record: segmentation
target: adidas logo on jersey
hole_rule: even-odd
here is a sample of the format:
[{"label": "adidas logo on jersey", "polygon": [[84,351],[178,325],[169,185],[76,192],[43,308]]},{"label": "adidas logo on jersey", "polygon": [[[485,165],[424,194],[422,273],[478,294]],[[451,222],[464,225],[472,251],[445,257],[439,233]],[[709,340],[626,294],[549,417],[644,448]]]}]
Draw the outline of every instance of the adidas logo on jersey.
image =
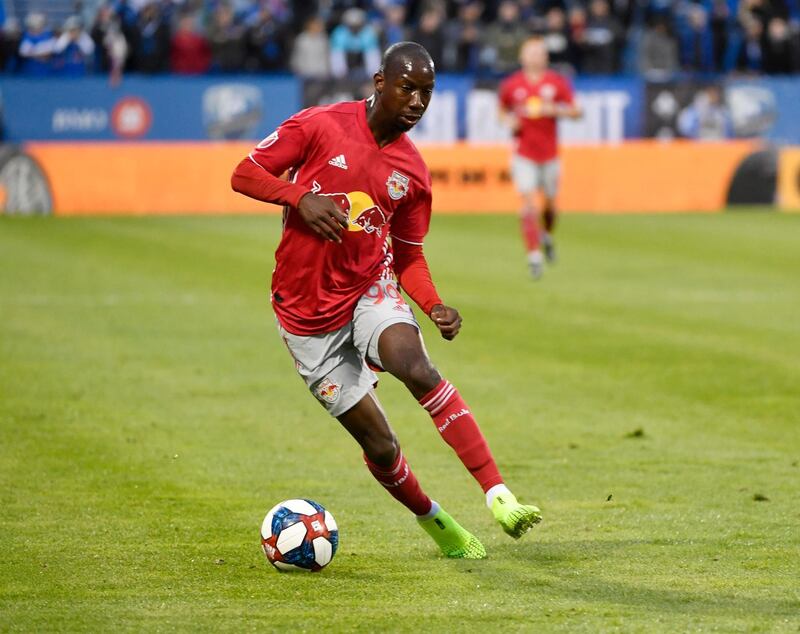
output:
[{"label": "adidas logo on jersey", "polygon": [[332,158],[327,162],[331,165],[345,170],[349,169],[345,158],[343,154],[338,155],[338,156]]}]

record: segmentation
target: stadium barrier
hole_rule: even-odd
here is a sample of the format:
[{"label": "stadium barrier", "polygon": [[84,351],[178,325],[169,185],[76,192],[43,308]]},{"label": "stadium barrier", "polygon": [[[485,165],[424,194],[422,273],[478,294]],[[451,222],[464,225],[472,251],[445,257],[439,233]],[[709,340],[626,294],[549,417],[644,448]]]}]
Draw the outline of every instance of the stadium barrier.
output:
[{"label": "stadium barrier", "polygon": [[[254,201],[230,191],[229,179],[233,168],[252,149],[252,142],[29,143],[23,149],[38,163],[50,186],[54,214],[61,215],[108,214],[257,213],[276,212],[279,208]],[[637,141],[615,145],[564,147],[561,207],[566,211],[631,213],[638,212],[710,212],[723,210],[731,180],[739,163],[760,145],[747,141],[712,143]],[[434,188],[434,207],[437,212],[512,212],[519,206],[508,171],[509,145],[474,145],[462,144],[421,146],[422,153],[431,170]]]},{"label": "stadium barrier", "polygon": [[778,203],[783,210],[800,212],[800,147],[785,148],[779,153],[778,166]]}]

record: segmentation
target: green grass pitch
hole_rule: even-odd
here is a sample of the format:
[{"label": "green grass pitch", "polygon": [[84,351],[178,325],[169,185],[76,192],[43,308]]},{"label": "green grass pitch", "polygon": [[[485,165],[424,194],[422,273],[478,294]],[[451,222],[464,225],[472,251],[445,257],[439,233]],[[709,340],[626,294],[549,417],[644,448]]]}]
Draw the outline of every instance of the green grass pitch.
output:
[{"label": "green grass pitch", "polygon": [[[424,488],[484,541],[490,557],[482,562],[443,561],[416,522],[369,477],[354,443],[307,393],[276,333],[266,291],[281,223],[277,217],[85,219],[0,219],[0,631],[586,631],[799,631],[800,608],[800,216],[752,212],[715,215],[635,216],[565,216],[559,232],[561,261],[537,284],[528,279],[514,216],[435,217],[426,250],[439,290],[465,317],[463,332],[453,344],[442,341],[426,323],[426,343],[435,362],[472,405],[512,489],[542,507],[545,522],[517,543],[494,526],[480,492],[414,400],[389,376],[377,390]],[[341,528],[341,547],[332,564],[320,575],[280,575],[268,566],[259,548],[258,531],[263,515],[276,501],[299,496],[314,498],[333,512]]]}]

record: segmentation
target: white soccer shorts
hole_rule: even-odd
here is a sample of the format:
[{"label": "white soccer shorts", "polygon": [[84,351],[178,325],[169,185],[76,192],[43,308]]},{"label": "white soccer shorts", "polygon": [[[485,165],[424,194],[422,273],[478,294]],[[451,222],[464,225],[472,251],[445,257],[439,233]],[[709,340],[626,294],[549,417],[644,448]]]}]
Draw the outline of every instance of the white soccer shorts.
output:
[{"label": "white soccer shorts", "polygon": [[550,161],[539,163],[515,153],[512,158],[511,167],[512,177],[516,190],[522,194],[528,194],[537,190],[541,189],[547,198],[555,198],[557,194],[560,172],[560,163],[557,158]]},{"label": "white soccer shorts", "polygon": [[410,307],[403,298],[394,280],[377,280],[358,301],[351,322],[337,330],[319,335],[301,336],[289,333],[279,325],[280,334],[295,361],[296,369],[312,393],[333,417],[339,416],[355,406],[378,382],[377,376],[367,363],[382,369],[378,348],[378,339],[385,329],[396,323],[408,323],[419,330],[419,326]]}]

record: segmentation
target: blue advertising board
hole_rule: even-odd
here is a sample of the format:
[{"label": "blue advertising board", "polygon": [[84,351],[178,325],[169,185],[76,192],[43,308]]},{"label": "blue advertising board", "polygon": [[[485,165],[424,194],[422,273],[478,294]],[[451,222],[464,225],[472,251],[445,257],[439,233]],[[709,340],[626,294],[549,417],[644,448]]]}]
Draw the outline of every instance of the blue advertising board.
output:
[{"label": "blue advertising board", "polygon": [[[169,140],[260,139],[299,109],[334,99],[361,98],[371,86],[358,82],[302,82],[292,77],[241,75],[202,77],[127,77],[113,88],[105,77],[28,79],[0,76],[0,102],[3,139],[13,142],[45,140]],[[574,88],[585,113],[581,120],[560,122],[560,135],[565,143],[600,143],[663,135],[665,115],[671,125],[703,83],[646,84],[640,77],[575,78]],[[477,142],[507,141],[508,133],[497,118],[497,82],[479,81],[468,75],[440,75],[429,111],[411,135],[418,141],[449,142],[461,139]],[[781,144],[800,144],[800,78],[756,78],[719,80],[735,137],[762,137]],[[676,93],[675,85],[687,95]]]},{"label": "blue advertising board", "polygon": [[129,77],[113,88],[105,78],[46,79],[0,78],[0,95],[4,138],[11,142],[43,140],[191,140],[214,139],[256,139],[265,135],[300,108],[300,84],[292,77],[259,77],[250,75],[225,77]]},{"label": "blue advertising board", "polygon": [[776,77],[753,80],[729,80],[725,85],[725,100],[732,116],[734,127],[744,137],[757,136],[762,137],[781,145],[800,145],[800,78]]}]

